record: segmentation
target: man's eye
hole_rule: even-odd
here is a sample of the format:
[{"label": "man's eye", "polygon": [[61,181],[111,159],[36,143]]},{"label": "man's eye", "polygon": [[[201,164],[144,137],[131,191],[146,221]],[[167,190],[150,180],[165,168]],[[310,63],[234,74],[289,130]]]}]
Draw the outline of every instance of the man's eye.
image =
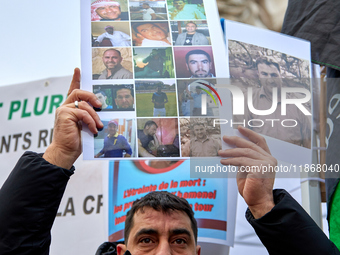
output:
[{"label": "man's eye", "polygon": [[204,64],[207,64],[208,62],[209,61],[205,60],[201,62]]},{"label": "man's eye", "polygon": [[149,238],[145,238],[140,241],[142,243],[152,243],[152,240]]},{"label": "man's eye", "polygon": [[97,10],[104,10],[104,8],[102,7],[98,7]]},{"label": "man's eye", "polygon": [[173,242],[176,244],[183,245],[181,244],[186,244],[186,241],[183,239],[177,239]]}]

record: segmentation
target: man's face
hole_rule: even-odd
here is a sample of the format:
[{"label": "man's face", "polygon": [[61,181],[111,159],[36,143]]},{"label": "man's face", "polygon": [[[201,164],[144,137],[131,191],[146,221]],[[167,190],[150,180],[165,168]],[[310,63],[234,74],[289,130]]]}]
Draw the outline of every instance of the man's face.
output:
[{"label": "man's face", "polygon": [[153,136],[156,134],[157,129],[156,125],[149,125],[151,126],[147,126],[145,129],[147,134]]},{"label": "man's face", "polygon": [[162,87],[158,87],[157,90],[159,92],[163,91],[162,90]]},{"label": "man's face", "polygon": [[134,98],[132,97],[130,89],[121,89],[117,91],[116,94],[115,102],[117,106],[121,109],[126,109],[133,108]]},{"label": "man's face", "polygon": [[143,37],[150,40],[162,40],[168,37],[167,36],[167,35],[162,29],[155,25],[151,24],[144,24],[137,27],[137,29],[138,33]]},{"label": "man's face", "polygon": [[147,9],[150,8],[149,5],[143,4],[142,7],[143,9]]},{"label": "man's face", "polygon": [[183,212],[175,210],[169,213],[164,213],[153,209],[149,207],[145,207],[142,213],[139,209],[133,217],[133,224],[129,236],[127,246],[121,246],[118,249],[118,254],[123,255],[126,249],[130,251],[132,255],[192,255],[200,255],[200,246],[196,246],[194,235],[189,217]]},{"label": "man's face", "polygon": [[106,102],[107,97],[100,93],[96,93],[98,94],[95,94],[98,99],[102,104],[103,106]]},{"label": "man's face", "polygon": [[282,83],[281,76],[279,71],[275,65],[268,65],[264,63],[260,63],[257,67],[258,69],[258,73],[261,85],[264,89],[269,89],[273,87],[281,87]]},{"label": "man's face", "polygon": [[185,4],[185,2],[180,0],[181,1],[175,1],[173,2],[173,6],[178,10],[180,11],[184,8]]},{"label": "man's face", "polygon": [[194,34],[196,30],[196,25],[192,23],[188,23],[186,26],[186,30],[188,34]]},{"label": "man's face", "polygon": [[111,135],[115,135],[117,131],[117,126],[113,123],[112,123],[108,125],[108,133]]},{"label": "man's face", "polygon": [[204,126],[202,125],[195,125],[194,128],[194,133],[196,138],[201,139],[205,139],[207,135],[206,134],[206,130]]},{"label": "man's face", "polygon": [[103,59],[103,62],[107,69],[113,69],[122,62],[122,58],[119,54],[119,53],[113,50],[109,50],[105,52],[102,59]]},{"label": "man's face", "polygon": [[212,66],[210,61],[209,60],[206,55],[202,54],[191,54],[188,59],[187,68],[193,76],[199,78],[208,77],[210,73],[210,70]]},{"label": "man's face", "polygon": [[114,30],[113,28],[107,28],[106,30],[109,34],[113,34]]},{"label": "man's face", "polygon": [[96,12],[101,18],[106,19],[117,19],[121,15],[121,11],[119,6],[111,5],[108,4],[108,5],[102,7],[98,7],[96,10]]}]

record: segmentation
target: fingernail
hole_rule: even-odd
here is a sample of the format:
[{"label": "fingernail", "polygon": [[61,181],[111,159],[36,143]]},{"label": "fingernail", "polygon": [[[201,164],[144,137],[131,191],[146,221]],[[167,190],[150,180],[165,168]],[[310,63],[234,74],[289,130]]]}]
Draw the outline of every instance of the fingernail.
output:
[{"label": "fingernail", "polygon": [[99,112],[100,111],[103,109],[99,108],[93,107],[95,111]]},{"label": "fingernail", "polygon": [[102,131],[104,127],[100,128],[96,128],[99,130],[97,131]]},{"label": "fingernail", "polygon": [[98,133],[94,134],[94,135],[95,139],[98,135]]}]

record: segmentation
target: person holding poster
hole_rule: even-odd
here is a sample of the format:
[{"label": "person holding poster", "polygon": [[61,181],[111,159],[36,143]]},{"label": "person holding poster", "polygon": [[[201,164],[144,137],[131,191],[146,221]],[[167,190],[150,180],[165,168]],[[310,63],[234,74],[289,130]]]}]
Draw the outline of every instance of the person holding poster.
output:
[{"label": "person holding poster", "polygon": [[[101,104],[93,93],[79,90],[80,84],[80,70],[76,68],[67,99],[62,106],[57,109],[53,140],[43,155],[32,152],[26,152],[19,160],[16,166],[0,190],[0,204],[5,206],[0,206],[0,249],[2,254],[49,254],[49,247],[51,239],[50,231],[69,178],[75,170],[73,164],[81,153],[80,121],[88,124],[89,131],[96,135],[99,129],[103,128],[103,124],[91,105],[100,109]],[[223,158],[221,163],[240,167],[237,182],[239,191],[248,205],[246,217],[253,227],[268,250],[269,254],[316,254],[339,255],[339,251],[335,246],[302,208],[285,190],[273,190],[275,171],[263,171],[266,166],[268,170],[278,165],[276,159],[271,156],[267,143],[263,137],[248,129],[239,126],[239,132],[250,140],[235,136],[222,138],[225,142],[236,147],[218,153]],[[192,208],[184,201],[166,192],[152,192],[143,199],[136,201],[129,212],[125,226],[125,244],[116,246],[118,255],[129,254],[171,254],[200,255],[201,248],[197,244],[196,225]],[[252,171],[241,171],[248,167]]]},{"label": "person holding poster", "polygon": [[93,157],[98,158],[104,155],[105,158],[126,157],[131,157],[132,153],[132,151],[131,147],[124,136],[118,134],[118,125],[117,121],[113,120],[112,120],[108,122],[108,134],[104,139],[104,145],[102,150]]}]

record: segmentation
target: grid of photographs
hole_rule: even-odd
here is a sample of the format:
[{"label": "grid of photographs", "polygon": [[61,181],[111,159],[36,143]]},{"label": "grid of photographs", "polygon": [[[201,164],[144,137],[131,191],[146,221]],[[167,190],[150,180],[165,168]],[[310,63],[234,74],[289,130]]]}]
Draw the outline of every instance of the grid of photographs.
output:
[{"label": "grid of photographs", "polygon": [[217,156],[217,151],[221,148],[219,127],[208,128],[212,117],[219,115],[215,90],[216,78],[215,65],[208,24],[203,0],[91,0],[91,23],[92,89],[103,105],[98,113],[105,127],[94,139],[93,158],[149,157],[210,157]]}]

